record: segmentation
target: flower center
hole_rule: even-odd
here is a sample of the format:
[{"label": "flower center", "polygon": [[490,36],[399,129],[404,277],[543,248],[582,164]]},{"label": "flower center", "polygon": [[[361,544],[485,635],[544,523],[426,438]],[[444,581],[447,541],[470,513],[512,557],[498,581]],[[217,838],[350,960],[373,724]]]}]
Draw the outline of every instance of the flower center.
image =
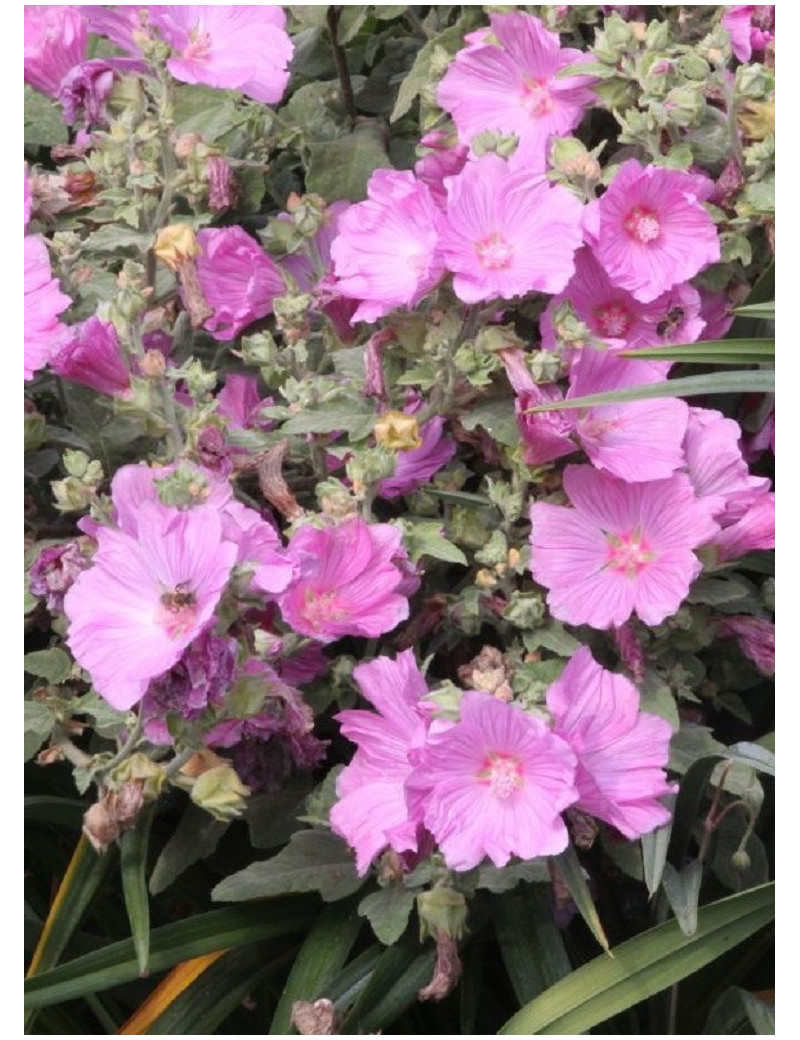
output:
[{"label": "flower center", "polygon": [[321,629],[326,622],[343,620],[349,613],[341,605],[337,605],[337,592],[333,590],[326,592],[321,592],[311,588],[307,588],[304,593],[303,602],[300,608],[300,614],[315,631]]},{"label": "flower center", "polygon": [[554,102],[544,80],[527,77],[523,80],[522,89],[522,104],[526,111],[534,117],[541,117],[552,112],[554,107]]},{"label": "flower center", "polygon": [[594,309],[593,314],[600,331],[603,335],[615,338],[623,338],[631,325],[632,317],[624,305],[618,302],[612,302]]},{"label": "flower center", "polygon": [[209,57],[211,46],[211,37],[209,33],[200,29],[199,24],[191,30],[189,38],[189,43],[183,52],[183,56],[186,60],[195,61],[201,61]]},{"label": "flower center", "polygon": [[648,244],[658,239],[661,232],[660,224],[654,212],[643,207],[635,206],[628,214],[624,221],[624,228],[634,239],[643,244]]},{"label": "flower center", "polygon": [[170,638],[177,638],[181,637],[191,630],[195,623],[197,599],[194,592],[191,588],[189,582],[179,582],[174,588],[165,590],[159,598],[162,606],[159,618],[160,623]]},{"label": "flower center", "polygon": [[495,270],[508,268],[512,262],[513,250],[510,244],[497,231],[476,242],[475,246],[479,261],[485,269]]},{"label": "flower center", "polygon": [[476,778],[482,783],[487,784],[492,794],[501,801],[505,801],[513,794],[522,787],[524,782],[521,763],[518,758],[498,752],[490,751],[487,755],[481,768],[476,774]]},{"label": "flower center", "polygon": [[656,558],[656,554],[649,548],[641,532],[636,530],[626,534],[616,535],[608,535],[607,566],[629,578],[635,578]]}]

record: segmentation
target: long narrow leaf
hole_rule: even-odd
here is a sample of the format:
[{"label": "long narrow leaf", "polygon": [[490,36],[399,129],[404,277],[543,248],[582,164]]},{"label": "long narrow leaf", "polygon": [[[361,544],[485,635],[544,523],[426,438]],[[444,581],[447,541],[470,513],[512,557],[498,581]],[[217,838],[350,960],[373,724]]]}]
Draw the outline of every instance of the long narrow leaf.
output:
[{"label": "long narrow leaf", "polygon": [[430,981],[435,961],[435,951],[431,949],[419,954],[419,944],[410,937],[386,949],[375,968],[369,982],[340,1027],[341,1034],[364,1033],[386,1028],[414,1002],[420,988]]},{"label": "long narrow leaf", "polygon": [[769,320],[774,320],[775,316],[775,305],[774,301],[766,301],[764,302],[755,302],[739,307],[734,310],[735,314],[741,316]]},{"label": "long narrow leaf", "polygon": [[686,377],[657,383],[590,395],[537,406],[527,410],[525,414],[585,407],[604,404],[672,396],[685,397],[700,394],[727,393],[775,392],[774,370],[749,370],[744,372],[726,371],[706,375]]},{"label": "long narrow leaf", "polygon": [[560,855],[553,860],[563,877],[571,896],[583,918],[604,951],[610,952],[608,940],[604,931],[576,852],[571,843]]},{"label": "long narrow leaf", "polygon": [[153,817],[152,808],[148,808],[140,814],[135,826],[122,834],[120,841],[122,890],[137,959],[140,977],[145,977],[149,971],[150,916],[146,874],[149,838]]},{"label": "long narrow leaf", "polygon": [[633,359],[672,360],[687,363],[707,363],[750,364],[775,363],[775,338],[754,338],[752,339],[735,339],[698,342],[687,344],[640,348],[622,351],[619,356]]},{"label": "long narrow leaf", "polygon": [[497,939],[509,979],[519,1004],[523,1005],[570,972],[571,965],[565,949],[562,934],[555,924],[547,893],[547,885],[523,886],[492,898],[492,911]]},{"label": "long narrow leaf", "polygon": [[176,965],[118,1031],[119,1035],[137,1035],[146,1034],[155,1020],[159,1018],[173,1002],[177,1000],[212,964],[230,951],[219,950],[202,956],[193,958]]},{"label": "long narrow leaf", "polygon": [[540,1034],[573,1035],[580,1034],[689,976],[768,924],[774,918],[774,884],[770,883],[710,904],[699,911],[697,932],[691,937],[684,936],[676,920],[671,920],[615,947],[613,958],[601,956],[578,969],[535,999],[508,1021],[498,1032],[503,1035],[523,1035]]}]

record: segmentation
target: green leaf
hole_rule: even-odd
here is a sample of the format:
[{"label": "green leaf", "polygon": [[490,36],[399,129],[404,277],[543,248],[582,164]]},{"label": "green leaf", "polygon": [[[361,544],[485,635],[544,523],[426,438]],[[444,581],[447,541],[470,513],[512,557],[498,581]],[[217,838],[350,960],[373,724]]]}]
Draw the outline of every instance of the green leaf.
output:
[{"label": "green leaf", "polygon": [[43,702],[27,700],[24,703],[24,757],[26,761],[32,757],[49,737],[55,724],[55,715],[51,708]]},{"label": "green leaf", "polygon": [[739,849],[746,832],[747,820],[742,811],[729,814],[714,831],[713,840],[713,850],[710,860],[711,870],[727,889],[738,892],[766,882],[769,878],[769,864],[765,847],[755,833],[748,836],[743,848],[750,862],[746,865],[738,866],[733,861],[734,854]]},{"label": "green leaf", "polygon": [[511,397],[496,399],[487,399],[460,416],[461,422],[465,429],[472,431],[478,426],[482,426],[496,441],[507,446],[514,446],[520,443],[520,436],[515,414],[513,401]]},{"label": "green leaf", "polygon": [[406,929],[415,900],[414,894],[393,884],[363,898],[358,906],[358,914],[368,919],[375,935],[385,946],[390,946],[402,936]]},{"label": "green leaf", "polygon": [[45,679],[53,685],[58,685],[67,679],[72,668],[72,659],[66,651],[57,647],[53,647],[45,650],[31,652],[25,655],[23,660],[25,671],[32,675]]},{"label": "green leaf", "polygon": [[774,884],[769,884],[716,902],[702,908],[698,915],[698,928],[693,937],[684,936],[676,920],[672,920],[639,935],[615,948],[613,958],[602,956],[584,965],[536,998],[507,1022],[498,1032],[502,1035],[544,1034],[573,1035],[584,1033],[617,1014],[689,976],[754,934],[774,918]]},{"label": "green leaf", "polygon": [[[775,362],[775,338],[753,339],[734,339],[698,342],[687,344],[651,347],[622,351],[619,356],[636,359],[671,360],[687,363],[759,364]],[[755,305],[761,307],[766,305]]]},{"label": "green leaf", "polygon": [[723,756],[726,750],[725,745],[714,739],[709,728],[691,724],[684,723],[681,728],[673,737],[670,746],[670,756],[668,768],[676,772],[684,773],[696,762],[701,759],[706,759],[712,756]]},{"label": "green leaf", "polygon": [[469,563],[463,551],[447,539],[442,534],[441,524],[437,521],[406,521],[404,540],[411,559],[416,562],[424,555],[447,562],[460,564],[465,566]]},{"label": "green leaf", "polygon": [[391,163],[385,149],[380,131],[373,122],[359,127],[351,133],[337,140],[309,143],[309,163],[306,178],[307,192],[319,194],[328,202],[344,199],[352,201],[362,201],[366,196],[367,184],[373,172],[380,168],[391,168]]},{"label": "green leaf", "polygon": [[645,672],[644,679],[640,687],[640,710],[657,715],[669,722],[674,734],[680,729],[680,719],[675,699],[668,685],[654,669],[648,668]]},{"label": "green leaf", "polygon": [[189,802],[175,830],[160,853],[149,879],[149,890],[152,895],[156,895],[168,888],[188,867],[199,860],[211,855],[215,850],[219,841],[229,826],[229,822],[217,820],[194,804]]},{"label": "green leaf", "polygon": [[740,580],[708,577],[699,579],[692,585],[688,598],[688,602],[718,606],[741,600],[751,594],[753,586]]},{"label": "green leaf", "polygon": [[548,623],[545,627],[528,632],[524,632],[522,637],[526,650],[532,652],[542,647],[562,657],[570,657],[579,649],[582,644],[564,629],[563,625],[559,622],[554,621]]},{"label": "green leaf", "polygon": [[698,904],[703,875],[702,863],[698,860],[692,860],[679,871],[669,863],[664,863],[662,880],[665,893],[683,934],[689,936],[694,935],[697,929]]},{"label": "green leaf", "polygon": [[423,89],[434,81],[434,58],[437,65],[437,77],[442,72],[438,65],[443,52],[453,54],[463,46],[463,37],[480,19],[480,9],[473,10],[468,7],[455,24],[424,44],[419,51],[411,68],[402,81],[390,118],[392,124],[408,112],[417,97]]},{"label": "green leaf", "polygon": [[435,952],[432,948],[423,954],[418,953],[419,945],[415,938],[406,936],[404,940],[386,949],[374,969],[368,983],[340,1026],[340,1034],[365,1033],[384,1030],[415,1001],[420,988],[430,980],[435,962]]},{"label": "green leaf", "polygon": [[774,1004],[768,1004],[751,993],[738,987],[730,987],[715,1002],[710,1012],[703,1031],[703,1035],[732,1035],[749,1033],[751,1028],[756,1035],[775,1035]]},{"label": "green leaf", "polygon": [[737,763],[748,766],[761,772],[775,777],[775,757],[774,752],[758,744],[747,742],[740,742],[729,747],[725,752],[725,756]]},{"label": "green leaf", "polygon": [[605,952],[609,953],[609,944],[598,914],[574,846],[570,843],[563,853],[553,859],[566,884],[571,896],[588,927]]},{"label": "green leaf", "polygon": [[550,877],[546,857],[540,857],[535,859],[523,860],[509,864],[501,868],[485,863],[479,866],[475,886],[497,894],[512,890],[522,882],[550,882]]},{"label": "green leaf", "polygon": [[241,901],[298,892],[318,891],[326,902],[332,902],[352,894],[364,884],[364,880],[356,875],[352,852],[340,838],[327,830],[312,829],[296,832],[287,846],[272,859],[255,863],[223,880],[212,891],[211,896],[214,901]]},{"label": "green leaf", "polygon": [[586,407],[604,404],[671,396],[684,397],[700,394],[727,393],[775,392],[774,370],[753,370],[743,372],[727,371],[706,375],[687,377],[614,391],[583,396],[555,403],[537,406],[526,411],[530,413]]},{"label": "green leaf", "polygon": [[711,755],[695,761],[688,767],[682,780],[674,808],[668,855],[671,862],[681,866],[687,855],[694,826],[705,799],[707,785],[716,764],[720,759],[720,755]]},{"label": "green leaf", "polygon": [[[311,925],[318,914],[316,902],[306,899],[288,899],[241,907],[230,907],[202,914],[153,930],[150,939],[150,971],[155,972],[169,968],[184,960],[217,950],[297,934]],[[132,940],[123,940],[92,952],[26,981],[26,1007],[42,1007],[113,987],[137,979],[138,965]]]},{"label": "green leaf", "polygon": [[101,253],[108,252],[112,253],[124,248],[133,248],[138,252],[145,252],[150,244],[150,236],[116,223],[110,223],[102,226],[97,230],[88,235],[82,244],[85,250]]},{"label": "green leaf", "polygon": [[66,143],[68,139],[68,131],[62,119],[60,105],[45,96],[26,84],[24,88],[24,143],[26,147],[50,146]]},{"label": "green leaf", "polygon": [[554,923],[547,886],[534,885],[491,899],[491,909],[498,945],[518,1004],[523,1005],[570,973],[571,967],[561,932]]},{"label": "green leaf", "polygon": [[295,1000],[312,1001],[322,996],[327,996],[327,988],[343,967],[362,927],[361,919],[354,913],[353,901],[348,901],[325,908],[306,937],[293,965],[285,984],[269,1030],[270,1035],[285,1035],[295,1031],[290,1028],[292,1005]]},{"label": "green leaf", "polygon": [[735,308],[734,313],[740,316],[768,320],[775,320],[775,301],[765,301],[758,303],[754,302]]},{"label": "green leaf", "polygon": [[339,430],[349,432],[351,440],[362,440],[371,433],[377,417],[374,408],[366,402],[346,401],[339,400],[322,405],[314,409],[309,408],[287,420],[280,429],[283,434],[329,433]]},{"label": "green leaf", "polygon": [[119,711],[111,707],[96,691],[92,690],[73,701],[75,713],[91,715],[94,730],[101,736],[111,739],[115,738],[128,723],[128,713]]},{"label": "green leaf", "polygon": [[123,895],[135,949],[140,978],[149,975],[150,915],[146,876],[147,855],[150,831],[153,818],[153,807],[147,807],[141,813],[134,827],[123,832],[120,839],[121,861],[121,876]]},{"label": "green leaf", "polygon": [[258,849],[269,849],[286,843],[298,828],[298,822],[311,788],[312,780],[308,773],[298,773],[290,777],[279,791],[255,795],[249,799],[244,818],[248,826],[250,843]]},{"label": "green leaf", "polygon": [[176,127],[176,134],[193,133],[200,134],[206,142],[212,143],[246,119],[247,115],[241,106],[241,101],[238,94],[231,91],[213,88],[198,84],[179,85],[175,93],[174,116]]},{"label": "green leaf", "polygon": [[672,828],[672,822],[643,835],[641,841],[644,880],[651,898],[658,890],[666,861]]},{"label": "green leaf", "polygon": [[31,795],[23,798],[23,804],[26,823],[29,821],[56,825],[74,830],[80,831],[82,827],[83,817],[88,805],[77,799],[46,795]]}]

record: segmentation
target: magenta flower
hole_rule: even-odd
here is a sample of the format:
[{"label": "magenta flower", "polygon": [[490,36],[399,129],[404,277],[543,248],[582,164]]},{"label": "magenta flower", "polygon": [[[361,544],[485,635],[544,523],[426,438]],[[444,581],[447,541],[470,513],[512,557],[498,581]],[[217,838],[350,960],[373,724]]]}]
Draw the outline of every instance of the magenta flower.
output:
[{"label": "magenta flower", "polygon": [[51,613],[63,612],[64,596],[80,573],[90,565],[91,559],[83,550],[79,539],[47,547],[39,554],[30,569],[29,576],[29,587],[32,595],[44,596],[47,608]]},{"label": "magenta flower", "polygon": [[120,343],[114,325],[95,316],[69,328],[60,345],[49,362],[54,371],[65,379],[82,384],[109,395],[125,395],[130,389],[130,374],[122,355]]},{"label": "magenta flower", "polygon": [[33,199],[32,192],[28,175],[28,167],[26,162],[24,165],[25,172],[24,183],[24,226],[26,230],[31,217],[33,205]]},{"label": "magenta flower", "polygon": [[201,252],[197,259],[197,271],[203,295],[207,303],[214,308],[214,315],[203,325],[216,339],[225,342],[236,338],[243,329],[253,322],[271,313],[274,297],[285,293],[284,281],[276,264],[241,227],[233,226],[217,229],[203,229],[196,236]]},{"label": "magenta flower", "polygon": [[488,856],[497,867],[505,866],[513,855],[525,859],[561,853],[569,839],[560,813],[579,798],[575,785],[575,757],[568,745],[542,722],[510,704],[482,692],[467,691],[460,701],[460,721],[430,741],[414,755],[414,768],[405,784],[411,816],[419,814],[440,848],[450,869],[463,871],[471,869]]},{"label": "magenta flower", "polygon": [[726,10],[722,18],[722,26],[729,33],[733,53],[740,62],[749,62],[754,52],[762,53],[766,46],[774,37],[775,15],[774,5],[734,5]]},{"label": "magenta flower", "polygon": [[590,56],[579,50],[560,47],[559,36],[546,30],[539,19],[525,13],[491,15],[491,35],[497,42],[489,42],[486,30],[457,55],[439,85],[437,97],[439,105],[452,114],[461,142],[468,145],[483,130],[518,135],[520,148],[533,160],[538,159],[542,167],[550,137],[567,134],[579,124],[586,109],[594,103],[596,97],[589,87],[594,81],[591,76],[557,76],[561,68],[590,61]]},{"label": "magenta flower", "polygon": [[528,410],[541,405],[563,400],[563,393],[553,384],[537,385],[525,364],[523,351],[516,348],[507,348],[498,352],[515,393],[515,414],[523,445],[523,459],[529,466],[540,466],[574,452],[577,448],[571,436],[575,428],[574,416],[568,411],[553,411],[534,413]]},{"label": "magenta flower", "polygon": [[144,464],[132,464],[119,467],[111,483],[111,495],[117,523],[122,531],[135,537],[138,531],[138,525],[142,507],[145,503],[160,504],[157,482],[171,476],[179,469],[185,480],[189,497],[185,509],[192,509],[206,505],[214,508],[218,513],[225,509],[232,497],[232,489],[228,480],[205,468],[184,460],[167,466],[148,466]]},{"label": "magenta flower", "polygon": [[712,501],[715,518],[725,525],[727,513],[732,521],[742,515],[736,504],[743,499],[750,501],[753,492],[767,492],[771,483],[767,477],[751,476],[740,447],[741,429],[736,421],[725,417],[719,411],[692,407],[689,411],[689,418],[684,444],[687,472],[696,494]]},{"label": "magenta flower", "polygon": [[166,63],[170,73],[181,82],[203,84],[213,87],[238,90],[247,96],[267,104],[281,102],[289,77],[288,64],[293,54],[293,44],[285,30],[285,14],[279,5],[150,5],[148,9],[151,23],[172,48],[174,54]]},{"label": "magenta flower", "polygon": [[460,173],[467,161],[469,150],[467,146],[451,143],[444,131],[433,131],[423,136],[420,141],[420,146],[430,149],[415,164],[414,170],[418,180],[427,185],[435,202],[443,212],[446,208],[447,196],[443,179]]},{"label": "magenta flower", "polygon": [[654,626],[676,612],[702,567],[692,550],[712,539],[717,532],[708,502],[696,499],[690,482],[681,473],[665,480],[630,484],[587,466],[567,466],[563,485],[575,509],[540,502],[531,507],[531,570],[535,580],[549,589],[547,601],[553,616],[574,625],[587,624],[599,629],[621,626],[634,612],[646,623]]},{"label": "magenta flower", "polygon": [[93,126],[105,126],[109,120],[106,105],[113,87],[115,74],[114,69],[108,61],[101,59],[90,59],[73,68],[64,76],[59,89],[58,98],[62,106],[62,115],[65,123],[74,124],[82,113],[84,126],[87,130]]},{"label": "magenta flower", "polygon": [[97,530],[98,549],[91,568],[79,576],[65,597],[64,608],[70,623],[67,642],[77,662],[90,673],[95,688],[113,707],[125,711],[142,698],[151,680],[176,665],[184,651],[211,619],[237,556],[236,545],[223,539],[221,520],[216,510],[205,506],[183,512],[144,502],[139,511],[137,522],[138,537],[104,528]]},{"label": "magenta flower", "polygon": [[368,525],[355,517],[336,526],[319,529],[305,524],[293,535],[289,547],[289,557],[299,566],[299,576],[277,600],[284,619],[295,631],[324,643],[332,642],[345,635],[375,637],[389,631],[408,616],[408,598],[399,589],[407,577],[393,559],[403,553],[401,533],[397,528],[383,524]]},{"label": "magenta flower", "polygon": [[71,299],[60,291],[58,280],[52,277],[49,254],[44,238],[38,235],[27,235],[24,240],[24,280],[25,292],[24,315],[24,379],[28,380],[49,362],[67,330],[57,318],[71,303]]},{"label": "magenta flower", "polygon": [[713,182],[703,175],[652,166],[644,167],[632,159],[622,164],[613,182],[600,199],[587,208],[587,234],[595,256],[605,270],[612,284],[627,290],[638,300],[647,304],[678,284],[687,281],[706,266],[720,260],[720,244],[715,225],[701,203],[713,192]]},{"label": "magenta flower", "polygon": [[336,288],[340,295],[361,301],[351,320],[373,322],[398,307],[413,307],[436,285],[444,273],[438,246],[442,218],[428,188],[409,171],[375,170],[367,186],[368,200],[352,206],[339,217],[339,233],[331,246]]},{"label": "magenta flower", "polygon": [[224,387],[216,394],[217,414],[225,418],[232,429],[247,429],[256,428],[269,429],[274,424],[269,420],[261,420],[259,416],[260,407],[275,403],[272,398],[261,399],[258,389],[258,381],[256,377],[229,373],[225,377]]},{"label": "magenta flower", "polygon": [[721,619],[718,629],[719,636],[735,636],[743,653],[749,658],[764,675],[771,676],[775,674],[775,625],[767,620],[748,615],[736,615]]},{"label": "magenta flower", "polygon": [[440,244],[445,266],[454,273],[454,289],[458,298],[468,303],[520,296],[534,290],[555,293],[563,289],[574,272],[574,256],[582,241],[580,202],[563,187],[551,184],[543,177],[523,171],[513,173],[506,163],[494,154],[468,163],[459,175],[445,180],[448,196],[446,224]]},{"label": "magenta flower", "polygon": [[568,743],[577,757],[576,784],[579,794],[576,808],[611,824],[631,841],[669,821],[670,812],[655,799],[673,791],[664,771],[669,755],[671,728],[666,720],[639,710],[639,692],[625,676],[608,672],[595,662],[588,648],[583,646],[573,656],[559,679],[547,691],[547,705],[555,720],[554,732]]},{"label": "magenta flower", "polygon": [[78,7],[68,5],[26,5],[24,11],[24,81],[52,98],[57,98],[62,81],[69,71],[82,62],[86,55],[87,34],[85,21]]},{"label": "magenta flower", "polygon": [[330,819],[332,829],[347,841],[356,852],[358,873],[364,875],[376,855],[388,846],[397,852],[416,851],[419,820],[409,813],[403,786],[412,769],[408,754],[424,744],[428,727],[425,715],[417,705],[428,690],[410,649],[398,654],[396,661],[384,656],[356,667],[353,673],[364,696],[378,711],[353,710],[341,712],[336,717],[345,736],[359,746],[354,758],[337,779],[337,802],[331,810]]},{"label": "magenta flower", "polygon": [[280,536],[274,526],[265,520],[255,511],[236,501],[231,501],[226,504],[222,515],[224,536],[238,546],[237,564],[254,567],[253,582],[256,588],[271,594],[283,592],[295,576],[296,566],[283,547]]},{"label": "magenta flower", "polygon": [[413,492],[423,484],[428,482],[434,474],[451,460],[456,451],[456,445],[451,439],[443,436],[444,418],[436,416],[420,426],[422,442],[419,448],[397,451],[395,471],[392,476],[381,481],[378,491],[379,497],[394,498]]}]

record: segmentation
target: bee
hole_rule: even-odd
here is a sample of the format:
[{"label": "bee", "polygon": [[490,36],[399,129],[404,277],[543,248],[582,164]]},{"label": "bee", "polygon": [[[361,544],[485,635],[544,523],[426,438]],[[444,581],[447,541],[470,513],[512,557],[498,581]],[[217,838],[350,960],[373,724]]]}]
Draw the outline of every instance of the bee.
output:
[{"label": "bee", "polygon": [[657,334],[662,338],[670,334],[674,333],[684,318],[684,312],[683,308],[676,306],[669,310],[662,321],[657,325],[656,330]]},{"label": "bee", "polygon": [[165,591],[161,598],[162,603],[172,612],[176,613],[187,607],[192,606],[196,603],[196,597],[190,586],[189,581],[181,581],[171,590]]}]

